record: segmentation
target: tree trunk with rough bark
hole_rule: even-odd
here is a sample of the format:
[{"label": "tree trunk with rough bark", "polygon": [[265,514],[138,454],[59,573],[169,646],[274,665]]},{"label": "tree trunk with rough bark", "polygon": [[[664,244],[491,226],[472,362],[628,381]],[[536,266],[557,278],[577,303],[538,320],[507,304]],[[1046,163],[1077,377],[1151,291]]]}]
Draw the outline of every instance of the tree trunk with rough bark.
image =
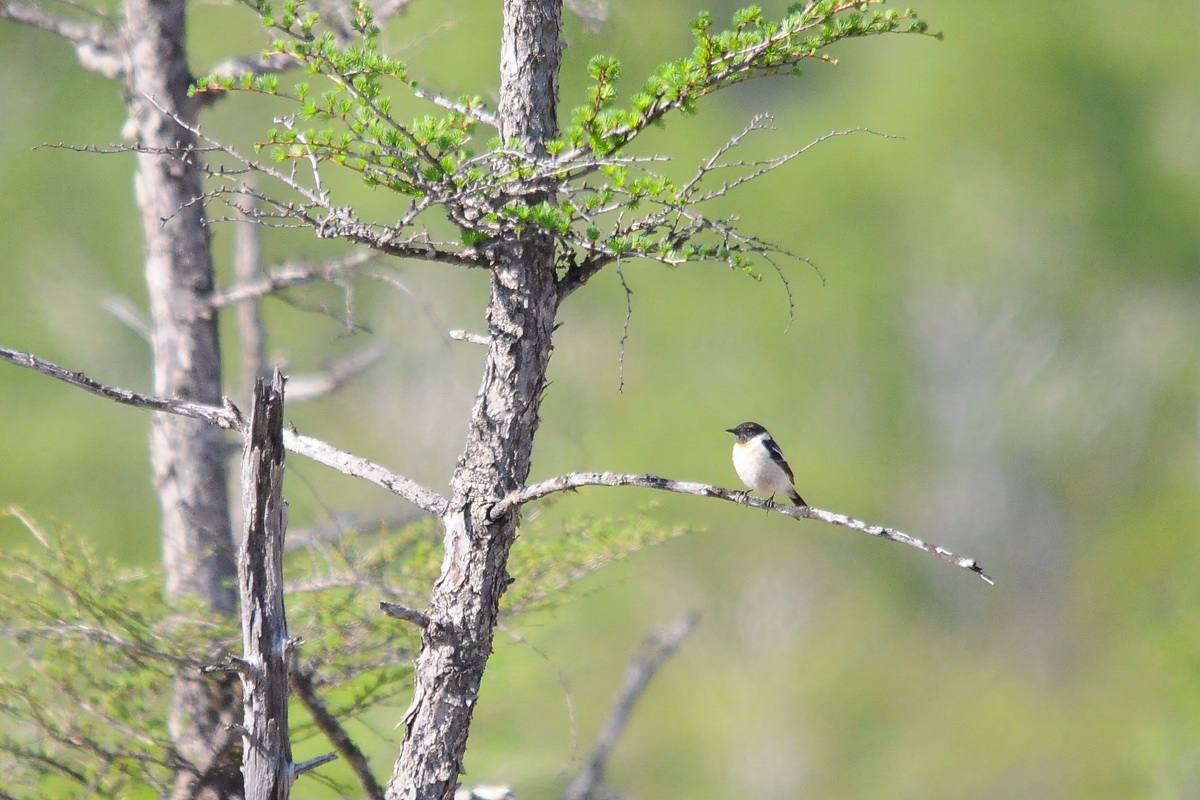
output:
[{"label": "tree trunk with rough bark", "polygon": [[[186,55],[186,0],[126,0],[127,103],[138,146],[147,150],[137,156],[136,188],[145,239],[145,269],[153,327],[155,391],[158,395],[219,406],[223,395],[217,320],[206,304],[214,283],[210,238],[204,217],[202,176],[197,167],[194,136],[180,121],[194,128],[200,104],[186,95],[192,79]],[[199,421],[159,413],[154,419],[151,435],[151,454],[162,513],[163,555],[168,601],[174,604],[193,597],[215,614],[232,615],[237,609],[236,572],[226,483],[227,469],[222,432]],[[241,777],[231,750],[237,738],[222,726],[240,718],[236,677],[214,680],[187,675],[177,678],[170,720],[172,736],[180,752],[203,771],[200,776],[181,773],[176,793],[189,797],[197,780],[207,787],[196,796],[218,798],[241,796]]]},{"label": "tree trunk with rough bark", "polygon": [[277,370],[269,383],[257,379],[253,392],[251,423],[244,450],[242,468],[243,543],[239,554],[239,583],[242,602],[241,620],[244,652],[241,674],[244,688],[243,772],[247,800],[288,800],[294,778],[288,716],[290,647],[284,601],[283,562],[286,510],[283,494],[285,452],[283,442],[284,388],[282,375]]},{"label": "tree trunk with rough bark", "polygon": [[[505,567],[520,518],[516,510],[491,520],[489,512],[495,502],[523,484],[528,475],[549,359],[558,301],[554,240],[542,232],[513,233],[492,243],[491,295],[487,313],[489,345],[482,382],[472,414],[467,443],[453,478],[451,508],[445,515],[445,554],[440,577],[435,585],[414,680],[414,698],[405,719],[407,729],[387,792],[388,800],[442,800],[452,797],[462,769],[469,727],[486,663],[490,655],[500,599],[510,580]],[[557,135],[556,110],[560,61],[561,0],[506,0],[501,59],[500,115],[504,139],[516,138],[529,153],[545,153],[545,142]]]}]

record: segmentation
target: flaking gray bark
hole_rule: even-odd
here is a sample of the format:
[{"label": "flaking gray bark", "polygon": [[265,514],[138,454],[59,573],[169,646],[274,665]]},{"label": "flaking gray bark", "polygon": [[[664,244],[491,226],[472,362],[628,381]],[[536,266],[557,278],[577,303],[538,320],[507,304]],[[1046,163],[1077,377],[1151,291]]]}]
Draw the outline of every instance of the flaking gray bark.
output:
[{"label": "flaking gray bark", "polygon": [[[558,301],[554,240],[542,232],[510,233],[490,244],[491,293],[487,314],[489,342],[482,383],[472,412],[466,445],[452,479],[453,499],[445,515],[445,553],[441,573],[433,592],[414,680],[414,696],[405,720],[407,729],[387,792],[388,800],[443,800],[454,796],[480,683],[491,650],[500,599],[510,580],[505,569],[520,517],[517,509],[491,520],[490,506],[524,483],[528,473],[549,360]],[[545,142],[557,134],[555,114],[560,56],[561,0],[505,0],[500,109],[502,131],[532,153],[544,152]]]},{"label": "flaking gray bark", "polygon": [[505,0],[501,53],[501,83],[498,114],[502,137],[506,140],[516,138],[530,154],[545,154],[545,143],[558,135],[557,117],[559,69],[561,64],[561,2],[554,0]]},{"label": "flaking gray bark", "polygon": [[251,421],[242,463],[243,540],[238,559],[239,586],[242,600],[243,666],[241,672],[244,699],[243,770],[246,800],[288,800],[294,776],[288,722],[289,674],[289,641],[283,597],[283,561],[286,509],[282,492],[284,473],[283,416],[283,379],[277,369],[270,383],[258,379],[254,388]]},{"label": "flaking gray bark", "polygon": [[[210,405],[220,405],[222,394],[221,361],[216,318],[206,307],[214,282],[211,250],[202,201],[202,176],[192,151],[196,141],[185,125],[194,127],[199,105],[187,95],[192,78],[186,56],[186,0],[125,0],[126,100],[137,145],[145,150],[137,155],[136,187],[145,240],[145,270],[153,327],[155,394]],[[190,596],[198,599],[213,613],[230,616],[238,606],[222,432],[198,421],[159,413],[152,423],[151,453],[162,516],[163,557],[168,601],[174,604]],[[217,681],[186,675],[177,678],[169,725],[176,748],[202,771],[200,775],[180,772],[177,795],[219,798],[241,795],[241,780],[232,748],[236,740],[224,727],[237,716],[236,680],[230,677]],[[196,795],[197,782],[206,786]]]}]

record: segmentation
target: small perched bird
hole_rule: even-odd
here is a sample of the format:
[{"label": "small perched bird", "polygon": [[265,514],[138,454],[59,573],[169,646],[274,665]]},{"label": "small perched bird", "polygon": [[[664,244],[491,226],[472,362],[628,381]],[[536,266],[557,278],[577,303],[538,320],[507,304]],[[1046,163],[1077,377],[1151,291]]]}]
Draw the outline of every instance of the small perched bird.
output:
[{"label": "small perched bird", "polygon": [[740,479],[753,491],[770,495],[769,502],[773,502],[775,494],[784,494],[797,506],[807,506],[794,487],[794,475],[782,452],[768,431],[756,422],[746,422],[726,431],[736,435],[732,458],[734,467]]}]

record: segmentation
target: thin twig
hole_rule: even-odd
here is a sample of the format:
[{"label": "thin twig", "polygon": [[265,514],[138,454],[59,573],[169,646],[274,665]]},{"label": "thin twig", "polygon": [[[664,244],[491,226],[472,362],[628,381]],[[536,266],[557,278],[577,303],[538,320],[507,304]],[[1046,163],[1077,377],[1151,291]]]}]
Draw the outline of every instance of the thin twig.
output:
[{"label": "thin twig", "polygon": [[[568,724],[570,736],[570,760],[574,761],[578,755],[579,747],[579,735],[577,717],[571,688],[566,676],[546,652],[534,644],[526,637],[500,621],[496,626],[518,643],[527,647],[542,659],[554,674],[562,690],[568,718]],[[564,764],[563,773],[567,769]]]},{"label": "thin twig", "polygon": [[[229,289],[215,291],[208,301],[209,308],[220,308],[250,299],[263,297],[287,288],[321,280],[332,281],[352,273],[380,255],[364,248],[337,258],[316,262],[286,264],[256,280],[242,281]],[[251,218],[254,212],[244,211],[244,217]],[[247,195],[253,199],[256,195]]]},{"label": "thin twig", "polygon": [[626,280],[622,267],[621,261],[618,257],[616,271],[625,295],[626,312],[620,342],[619,367],[619,380],[618,393],[623,394],[625,382],[625,365],[626,347],[629,336],[629,332],[632,315],[632,298],[633,292]]},{"label": "thin twig", "polygon": [[328,753],[292,765],[292,775],[295,777],[332,761],[338,758],[338,753]]},{"label": "thin twig", "polygon": [[948,563],[975,572],[987,583],[994,585],[994,580],[984,572],[974,559],[960,556],[939,546],[930,544],[893,528],[871,524],[854,518],[809,506],[784,506],[737,491],[697,482],[678,481],[648,474],[633,474],[583,472],[564,475],[513,491],[494,505],[490,512],[491,518],[498,518],[529,502],[555,493],[574,490],[584,486],[631,486],[720,499],[781,514],[796,519],[812,519],[847,528],[909,546],[937,556]]},{"label": "thin twig", "polygon": [[[219,84],[228,79],[238,82],[247,75],[261,76],[281,73],[301,65],[295,56],[283,51],[231,59],[220,63],[208,72]],[[228,93],[213,91],[198,95],[212,101],[224,96]]]},{"label": "thin twig", "polygon": [[341,389],[376,364],[384,356],[384,349],[378,346],[370,346],[357,353],[335,363],[328,368],[315,374],[290,376],[288,385],[290,405],[308,402],[322,398]]},{"label": "thin twig", "polygon": [[327,524],[289,530],[285,546],[289,550],[317,547],[323,543],[339,540],[345,536],[347,530],[353,530],[361,534],[372,534],[376,536],[400,529],[417,521],[421,516],[411,512],[400,512],[393,516],[381,517],[377,515],[360,515],[349,512],[338,514],[329,514]]},{"label": "thin twig", "polygon": [[100,303],[102,307],[140,337],[147,342],[152,342],[152,333],[150,324],[144,311],[140,308],[127,296],[114,293],[109,293],[102,296]]},{"label": "thin twig", "polygon": [[611,752],[627,723],[634,706],[655,674],[676,651],[698,622],[698,614],[690,612],[662,630],[651,633],[642,643],[637,654],[627,668],[621,693],[601,727],[588,760],[562,796],[562,800],[590,800],[603,778],[604,770]]},{"label": "thin twig", "polygon": [[384,800],[384,791],[376,779],[365,756],[336,717],[330,713],[326,705],[317,693],[314,684],[312,671],[301,668],[293,662],[293,668],[290,673],[291,685],[294,693],[304,706],[317,726],[325,735],[332,745],[351,767],[370,800]]},{"label": "thin twig", "polygon": [[500,130],[500,123],[496,117],[479,106],[468,106],[450,99],[437,93],[414,87],[413,92],[415,96],[447,109],[455,111],[466,117],[475,119],[498,131]]}]

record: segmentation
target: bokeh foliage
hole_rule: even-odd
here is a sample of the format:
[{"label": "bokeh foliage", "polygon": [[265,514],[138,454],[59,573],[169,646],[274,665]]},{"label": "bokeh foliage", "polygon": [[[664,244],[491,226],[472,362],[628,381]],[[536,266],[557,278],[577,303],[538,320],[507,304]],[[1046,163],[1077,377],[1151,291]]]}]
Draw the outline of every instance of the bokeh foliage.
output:
[{"label": "bokeh foliage", "polygon": [[[6,778],[2,797],[123,798],[170,795],[174,772],[188,761],[171,743],[167,710],[174,677],[195,674],[241,655],[241,635],[233,620],[212,620],[200,604],[171,611],[162,599],[162,574],[157,570],[121,568],[112,558],[99,558],[83,540],[40,525],[19,509],[9,508],[2,515],[22,522],[36,545],[10,551],[0,572],[0,633],[14,651],[13,668],[0,677],[0,765]],[[294,669],[306,674],[319,703],[355,736],[361,748],[386,751],[388,738],[360,723],[365,716],[403,703],[420,641],[416,628],[380,613],[380,601],[417,601],[437,577],[437,525],[421,522],[363,538],[350,530],[337,540],[299,550],[288,559],[288,634],[299,641]],[[505,616],[557,606],[567,586],[629,554],[686,531],[664,530],[645,517],[634,520],[580,520],[553,532],[529,526],[537,543],[513,559],[511,571],[520,588],[506,599]],[[330,749],[308,716],[307,699],[293,697],[292,732],[297,744],[321,754]],[[320,781],[347,798],[360,792],[341,766],[321,771]]]}]

